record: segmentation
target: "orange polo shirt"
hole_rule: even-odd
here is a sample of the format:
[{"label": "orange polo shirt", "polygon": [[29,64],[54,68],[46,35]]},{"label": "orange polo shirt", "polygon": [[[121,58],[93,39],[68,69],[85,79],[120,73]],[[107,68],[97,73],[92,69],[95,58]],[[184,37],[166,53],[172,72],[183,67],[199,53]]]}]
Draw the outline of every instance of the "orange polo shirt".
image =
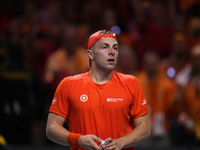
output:
[{"label": "orange polo shirt", "polygon": [[[125,135],[129,133],[133,128],[133,120],[144,115],[148,113],[148,110],[144,93],[139,83],[135,77],[130,75],[126,75],[119,73],[113,71],[113,76],[107,83],[103,84],[97,84],[93,82],[90,76],[89,72],[65,78],[59,85],[55,93],[53,101],[49,111],[57,114],[67,119],[70,132],[79,133],[84,135],[89,134],[93,134],[100,138],[104,140],[109,137],[115,139]],[[71,147],[71,149],[82,149],[77,147]],[[128,148],[133,150],[135,148]]]},{"label": "orange polo shirt", "polygon": [[185,96],[183,100],[183,105],[185,106],[185,110],[188,115],[195,121],[196,125],[198,125],[199,131],[200,129],[200,94],[199,96],[200,90],[200,85],[198,85],[198,89],[196,86],[195,88],[194,82],[193,84],[191,80],[190,84],[189,82],[185,89]]}]

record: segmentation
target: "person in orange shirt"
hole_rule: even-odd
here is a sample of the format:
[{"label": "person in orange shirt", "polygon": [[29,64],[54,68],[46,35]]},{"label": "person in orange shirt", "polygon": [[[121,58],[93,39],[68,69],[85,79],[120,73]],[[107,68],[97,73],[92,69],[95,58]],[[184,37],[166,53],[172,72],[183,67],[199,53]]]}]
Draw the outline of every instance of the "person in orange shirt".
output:
[{"label": "person in orange shirt", "polygon": [[191,147],[192,146],[199,146],[200,144],[200,44],[197,44],[193,46],[191,50],[191,57],[192,67],[191,71],[189,75],[189,81],[185,87],[183,96],[181,100],[182,100],[182,107],[180,111],[180,113],[178,117],[178,122],[184,129],[184,136],[188,139],[186,140],[185,141],[186,145]]},{"label": "person in orange shirt", "polygon": [[142,70],[138,73],[137,77],[145,93],[147,100],[150,114],[150,118],[152,127],[152,136],[162,136],[166,134],[165,121],[165,108],[164,110],[165,103],[164,98],[165,92],[164,83],[165,81],[162,75],[160,74],[159,69],[159,64],[160,60],[158,55],[156,52],[152,51],[149,51],[144,54],[144,59],[143,61],[144,65]]},{"label": "person in orange shirt", "polygon": [[[149,51],[145,53],[144,58],[144,65],[141,71],[137,74],[137,78],[139,81],[145,93],[147,100],[148,104],[151,123],[152,131],[152,137],[163,138],[168,138],[168,134],[170,130],[170,120],[175,116],[172,116],[176,114],[179,112],[176,112],[178,108],[174,109],[172,109],[173,102],[174,96],[177,90],[177,86],[173,80],[163,75],[162,70],[160,70],[160,61],[159,57],[157,53],[153,51]],[[155,141],[154,139],[154,143],[155,145]]]},{"label": "person in orange shirt", "polygon": [[[143,91],[137,79],[131,75],[127,75],[113,71],[114,68],[117,62],[118,52],[118,43],[115,34],[107,30],[100,30],[91,35],[88,42],[88,46],[87,55],[88,55],[91,68],[89,72],[84,73],[64,78],[58,86],[51,104],[48,117],[46,131],[47,137],[51,140],[61,145],[70,146],[72,150],[89,149],[98,149],[96,150],[107,149],[111,150],[114,149],[126,149],[133,150],[135,145],[150,135],[151,130],[146,99]],[[68,129],[64,128],[63,125],[67,119],[68,125]]]}]

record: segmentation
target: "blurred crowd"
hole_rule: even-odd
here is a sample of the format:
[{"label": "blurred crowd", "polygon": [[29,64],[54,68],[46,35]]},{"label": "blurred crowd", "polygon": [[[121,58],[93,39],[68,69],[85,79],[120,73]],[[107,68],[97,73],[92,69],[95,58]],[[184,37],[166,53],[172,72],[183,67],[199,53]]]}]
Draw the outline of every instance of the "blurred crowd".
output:
[{"label": "blurred crowd", "polygon": [[106,29],[110,30],[116,34],[120,45],[118,63],[115,70],[126,74],[131,74],[137,77],[143,88],[148,102],[152,128],[152,133],[151,138],[156,139],[161,139],[168,137],[172,146],[180,146],[195,147],[200,145],[200,12],[200,0],[99,0],[0,0],[0,90],[0,138],[4,138],[7,142],[0,142],[0,146],[7,143],[11,145],[41,145],[50,144],[45,135],[45,128],[48,111],[56,88],[60,81],[65,77],[76,74],[85,72],[90,69],[88,59],[86,53],[88,37],[97,30]]}]

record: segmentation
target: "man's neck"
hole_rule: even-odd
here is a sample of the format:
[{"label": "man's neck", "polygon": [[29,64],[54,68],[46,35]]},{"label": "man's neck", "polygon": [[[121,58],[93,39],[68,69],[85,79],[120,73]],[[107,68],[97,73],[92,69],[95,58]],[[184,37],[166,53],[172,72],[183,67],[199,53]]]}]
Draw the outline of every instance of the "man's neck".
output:
[{"label": "man's neck", "polygon": [[111,78],[113,74],[113,71],[106,71],[108,72],[103,71],[99,71],[92,69],[91,68],[90,75],[91,79],[96,83],[99,84],[103,84],[109,81]]}]

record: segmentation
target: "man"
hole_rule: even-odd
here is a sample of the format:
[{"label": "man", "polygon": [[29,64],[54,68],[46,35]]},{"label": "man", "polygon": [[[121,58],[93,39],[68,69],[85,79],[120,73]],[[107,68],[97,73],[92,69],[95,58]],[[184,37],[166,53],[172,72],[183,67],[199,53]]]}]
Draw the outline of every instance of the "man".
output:
[{"label": "man", "polygon": [[[143,139],[150,135],[150,125],[146,99],[143,91],[139,83],[136,78],[130,75],[126,75],[115,72],[113,70],[116,64],[118,55],[118,43],[116,37],[112,32],[105,30],[101,30],[91,35],[88,42],[88,47],[87,54],[90,60],[91,70],[83,74],[65,78],[59,85],[55,93],[49,112],[46,131],[47,133],[47,137],[51,140],[62,145],[71,146],[71,149],[95,149],[99,150],[104,149],[113,149],[117,150],[127,148],[131,149]],[[69,131],[62,126],[65,122],[67,118]],[[104,145],[100,147],[100,143],[105,140]]]}]

